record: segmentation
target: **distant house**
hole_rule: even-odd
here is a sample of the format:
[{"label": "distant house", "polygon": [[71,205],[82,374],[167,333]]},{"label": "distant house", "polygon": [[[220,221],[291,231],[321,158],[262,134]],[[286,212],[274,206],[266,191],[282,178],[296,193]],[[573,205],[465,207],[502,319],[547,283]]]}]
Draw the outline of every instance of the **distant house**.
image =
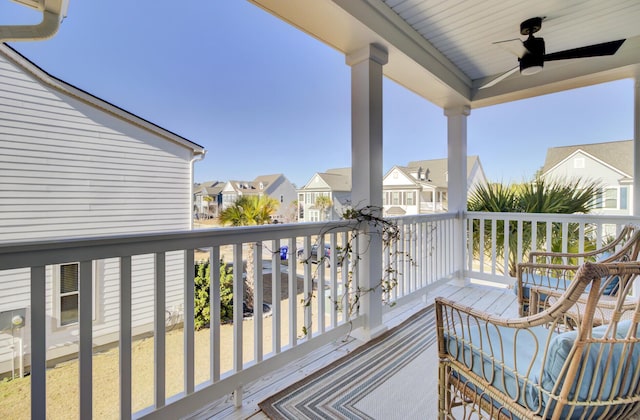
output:
[{"label": "distant house", "polygon": [[[435,159],[410,162],[406,167],[395,166],[389,170],[383,179],[383,207],[385,216],[399,216],[409,214],[422,214],[442,212],[446,212],[448,208],[447,194],[448,190],[448,159]],[[486,184],[487,180],[478,156],[468,156],[467,161],[467,190],[471,191],[476,184]]]},{"label": "distant house", "polygon": [[[397,216],[409,214],[423,214],[447,211],[447,194],[448,188],[447,159],[437,159],[411,162],[406,166],[393,166],[383,178],[383,216]],[[352,206],[357,207],[357,204],[351,202],[351,168],[340,168],[314,174],[308,183],[298,191],[299,221],[307,222],[339,219],[346,208]],[[469,191],[475,184],[488,182],[478,156],[470,156],[467,161],[468,185]],[[331,206],[327,208],[318,197],[329,197]]]},{"label": "distant house", "polygon": [[222,201],[223,199],[222,192],[225,186],[225,182],[215,181],[209,181],[194,185],[194,215],[200,219],[204,218],[206,219],[218,217],[220,209],[222,208]]},{"label": "distant house", "polygon": [[295,215],[293,205],[296,198],[296,190],[294,185],[282,174],[276,174],[272,175],[265,175],[256,177],[253,181],[239,181],[233,180],[226,182],[221,192],[222,198],[222,210],[234,204],[239,197],[255,195],[259,196],[266,195],[276,200],[279,204],[277,211],[271,218],[275,221],[285,223],[291,222],[295,220]]},{"label": "distant house", "polygon": [[[346,208],[351,205],[351,168],[328,169],[326,172],[314,174],[308,182],[303,187],[298,190],[298,221],[303,222],[309,222],[340,219]],[[327,197],[328,201],[323,201],[318,197]]]},{"label": "distant house", "polygon": [[631,214],[631,209],[633,185],[633,140],[620,141],[548,148],[541,176],[548,179],[581,179],[599,182],[602,187],[594,199],[596,208],[592,212],[598,214],[625,215]]},{"label": "distant house", "polygon": [[[147,232],[187,230],[192,226],[192,184],[193,162],[204,156],[204,149],[199,145],[149,122],[50,75],[5,44],[0,44],[0,192],[2,205],[0,209],[0,242],[9,243],[77,237],[98,237]],[[77,351],[78,326],[79,264],[76,260],[46,268],[47,359],[65,357]],[[22,331],[12,330],[0,321],[0,373],[11,371],[12,364],[22,360],[29,365],[30,343],[30,276],[28,270],[0,271],[0,320],[7,320],[7,314],[21,314],[27,319]],[[93,340],[95,346],[117,341],[119,328],[119,259],[109,259],[93,262],[94,317]],[[153,324],[153,255],[133,258],[133,334],[149,332]],[[183,261],[181,255],[168,253],[166,279],[167,311],[180,312],[183,299]]]}]

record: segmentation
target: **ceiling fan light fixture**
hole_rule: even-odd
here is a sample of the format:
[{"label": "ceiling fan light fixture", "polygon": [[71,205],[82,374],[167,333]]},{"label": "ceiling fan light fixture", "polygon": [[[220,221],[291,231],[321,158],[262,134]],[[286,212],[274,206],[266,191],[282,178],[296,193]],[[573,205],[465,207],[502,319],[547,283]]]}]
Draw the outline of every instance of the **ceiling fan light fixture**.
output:
[{"label": "ceiling fan light fixture", "polygon": [[521,74],[526,76],[533,75],[542,71],[543,67],[542,65],[534,65],[525,68],[521,68]]}]

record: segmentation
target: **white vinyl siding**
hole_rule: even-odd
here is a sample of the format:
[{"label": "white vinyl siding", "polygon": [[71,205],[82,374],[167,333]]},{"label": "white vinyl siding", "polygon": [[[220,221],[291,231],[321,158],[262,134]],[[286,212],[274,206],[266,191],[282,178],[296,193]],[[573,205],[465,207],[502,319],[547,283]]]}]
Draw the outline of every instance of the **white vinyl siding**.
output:
[{"label": "white vinyl siding", "polygon": [[65,96],[35,81],[0,58],[0,199],[3,204],[0,208],[0,241],[54,238],[69,236],[91,236],[189,228],[190,214],[184,213],[191,201],[189,186],[191,178],[189,150],[71,97]]},{"label": "white vinyl siding", "polygon": [[[44,84],[0,55],[0,203],[0,242],[8,243],[74,237],[92,237],[190,229],[192,214],[191,204],[192,164],[193,150],[75,97]],[[94,266],[95,292],[94,319],[94,336],[96,344],[104,343],[107,336],[117,337],[119,316],[119,259],[108,259]],[[153,323],[154,279],[153,256],[145,255],[133,259],[133,333],[149,331]],[[73,322],[62,328],[58,322],[60,301],[59,284],[54,284],[55,269],[60,266],[48,266],[47,271],[47,313],[52,321],[47,324],[49,357],[61,356],[75,335]],[[28,308],[30,287],[28,270],[0,271],[0,311]],[[167,254],[167,310],[182,305],[184,268],[183,252]],[[9,362],[11,335],[0,334],[0,373]],[[25,348],[29,353],[29,312],[27,312]]]}]

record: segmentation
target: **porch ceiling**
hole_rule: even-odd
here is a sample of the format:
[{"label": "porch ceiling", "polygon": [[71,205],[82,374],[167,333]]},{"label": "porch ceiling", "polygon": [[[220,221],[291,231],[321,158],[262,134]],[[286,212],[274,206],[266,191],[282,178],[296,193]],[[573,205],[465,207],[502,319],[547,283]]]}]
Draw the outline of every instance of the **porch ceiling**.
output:
[{"label": "porch ceiling", "polygon": [[[300,0],[292,1],[270,0],[248,0],[347,55],[371,43],[379,43],[389,50],[389,61],[384,70],[386,76],[441,107],[468,105],[475,108],[635,76],[640,70],[640,5],[637,0],[508,0]],[[520,38],[519,26],[522,21],[537,16],[546,17],[537,36],[545,39],[548,53],[624,38],[627,40],[614,56],[546,62],[543,72],[530,76],[522,76],[518,72],[492,87],[479,90],[479,87],[517,65],[517,57],[492,43],[496,41]]]}]

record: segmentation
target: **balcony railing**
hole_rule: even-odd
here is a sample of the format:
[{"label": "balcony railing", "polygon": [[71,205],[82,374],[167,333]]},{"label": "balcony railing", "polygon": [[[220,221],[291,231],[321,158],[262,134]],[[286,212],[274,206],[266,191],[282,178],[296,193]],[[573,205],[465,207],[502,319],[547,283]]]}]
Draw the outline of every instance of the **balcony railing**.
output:
[{"label": "balcony railing", "polygon": [[[236,406],[242,404],[242,387],[327,343],[331,342],[362,326],[366,308],[348,306],[363,280],[359,278],[358,261],[368,250],[355,248],[340,262],[338,252],[332,252],[325,264],[304,263],[313,244],[328,244],[334,251],[354,239],[356,222],[343,221],[289,225],[231,228],[20,244],[0,245],[0,275],[11,270],[28,270],[30,298],[27,319],[31,342],[25,348],[31,376],[31,418],[46,418],[46,378],[47,356],[50,345],[51,306],[48,302],[51,266],[79,261],[79,320],[75,333],[79,372],[79,413],[81,418],[92,418],[93,402],[102,392],[94,386],[92,359],[95,343],[99,337],[95,322],[94,261],[115,262],[118,291],[116,337],[119,347],[119,417],[124,418],[177,418],[197,411],[214,400],[233,394]],[[625,217],[538,215],[525,214],[469,213],[462,217],[452,214],[423,215],[389,219],[399,227],[399,240],[388,243],[381,256],[369,256],[380,260],[383,276],[394,284],[379,303],[385,311],[385,302],[400,305],[438,282],[462,276],[510,284],[508,262],[511,249],[517,261],[524,260],[529,249],[559,243],[564,251],[571,244],[569,231],[578,231],[579,248],[588,237],[600,243],[626,223],[640,219]],[[195,250],[206,251],[211,262],[223,261],[233,267],[233,343],[226,351],[221,345],[220,293],[210,293],[209,358],[207,380],[197,380],[195,372],[203,368],[195,365],[194,302]],[[132,342],[143,326],[136,325],[141,306],[134,300],[142,288],[151,301],[149,318],[153,320],[149,329],[154,339],[152,404],[141,410],[132,398]],[[183,330],[183,392],[167,396],[166,360],[176,356],[165,351],[167,292],[175,278],[175,262],[179,265]],[[256,304],[252,323],[243,323],[243,260],[253,260],[255,285],[261,286],[266,266],[271,272],[272,305],[269,317],[264,317],[262,305]],[[139,264],[150,264],[151,281],[143,282],[136,277],[146,271],[139,268]],[[211,291],[219,290],[220,270],[211,269]],[[220,363],[224,351],[233,352],[233,365],[227,368]],[[253,301],[264,302],[263,288],[255,287]],[[288,288],[288,306],[284,307],[280,299],[281,287]],[[282,262],[280,249],[288,246],[287,260]],[[530,236],[522,235],[533,224],[537,227]],[[301,281],[303,299],[296,298]],[[251,341],[252,352],[245,351],[247,340]],[[503,226],[508,226],[507,235],[499,235]],[[265,340],[266,331],[273,339]]]},{"label": "balcony railing", "polygon": [[[69,335],[77,339],[72,347],[77,353],[79,368],[79,413],[81,418],[90,418],[93,413],[93,403],[102,391],[94,388],[92,361],[95,343],[100,340],[94,305],[101,292],[96,290],[94,262],[103,261],[117,277],[117,336],[120,368],[119,417],[177,418],[193,412],[214,400],[233,393],[237,405],[242,403],[242,385],[284,366],[290,361],[343,336],[350,330],[361,326],[363,314],[358,306],[348,306],[360,282],[357,261],[366,250],[355,247],[343,261],[337,261],[339,253],[333,253],[324,264],[304,263],[313,244],[329,243],[333,250],[343,246],[353,238],[355,222],[335,222],[217,229],[19,244],[0,245],[0,276],[25,272],[29,279],[29,300],[26,327],[31,336],[22,350],[30,372],[32,418],[45,418],[47,405],[46,378],[47,357],[51,354],[52,305],[46,301],[51,298],[51,272],[54,265],[79,262],[79,289],[78,322]],[[390,278],[398,284],[383,297],[386,302],[399,302],[442,278],[450,278],[454,270],[448,257],[454,220],[452,215],[397,219],[400,230],[399,240],[384,249],[384,256],[378,256]],[[210,261],[219,261],[224,254],[225,263],[233,266],[233,346],[233,365],[227,370],[221,365],[220,320],[220,294],[210,293],[211,321],[209,327],[210,339],[208,380],[196,383],[195,367],[194,304],[195,250],[206,250]],[[149,328],[154,340],[153,405],[135,412],[132,398],[132,345],[135,335],[145,331],[139,320],[143,305],[135,300],[141,293],[153,301],[145,318],[152,319]],[[166,360],[175,356],[165,351],[166,313],[176,307],[182,308],[183,330],[183,392],[167,396]],[[270,317],[263,317],[262,305],[256,304],[252,323],[243,323],[243,264],[252,252],[256,286],[262,284],[264,266],[270,266],[273,296]],[[287,276],[288,308],[283,308],[279,298],[282,285],[280,281],[283,272]],[[176,278],[181,284],[181,303],[169,302],[169,289],[174,290]],[[219,290],[220,270],[211,269],[211,290]],[[254,287],[254,302],[264,302],[263,287]],[[266,327],[273,338],[267,348],[264,337]],[[288,246],[287,260],[282,262],[280,248]],[[301,281],[304,299],[295,298]],[[247,338],[252,344],[252,355],[245,352]],[[151,272],[151,281],[137,278]],[[244,331],[245,325],[252,325],[252,331]],[[300,258],[296,251],[303,248]]]},{"label": "balcony railing", "polygon": [[530,250],[541,250],[567,252],[584,252],[587,239],[594,246],[599,247],[608,240],[614,238],[624,225],[631,223],[640,224],[640,218],[631,216],[569,215],[521,213],[497,213],[469,212],[465,214],[466,242],[465,277],[512,285],[515,280],[512,267],[516,264],[525,260]]}]

